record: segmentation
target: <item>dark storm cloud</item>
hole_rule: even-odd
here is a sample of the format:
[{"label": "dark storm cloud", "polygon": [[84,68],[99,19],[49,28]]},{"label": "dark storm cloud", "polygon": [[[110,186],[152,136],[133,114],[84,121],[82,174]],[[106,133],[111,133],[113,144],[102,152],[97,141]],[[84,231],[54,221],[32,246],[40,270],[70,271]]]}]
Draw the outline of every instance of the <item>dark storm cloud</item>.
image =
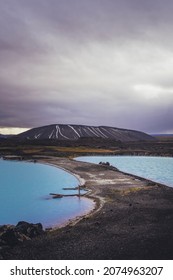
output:
[{"label": "dark storm cloud", "polygon": [[160,0],[149,1],[135,0],[78,0],[69,1],[69,0],[60,1],[54,0],[46,1],[48,0],[38,1],[31,0],[33,1],[20,1],[20,5],[24,2],[25,7],[24,12],[27,12],[30,17],[39,18],[36,22],[38,26],[42,26],[48,32],[52,32],[55,34],[67,37],[71,40],[85,42],[89,40],[97,40],[101,41],[110,40],[123,41],[144,38],[152,41],[153,39],[160,40],[160,36],[165,36],[166,41],[172,42],[167,35],[171,33],[172,18],[173,4],[171,0],[164,1]]},{"label": "dark storm cloud", "polygon": [[142,130],[149,132],[161,132],[173,130],[171,122],[172,116],[171,107],[173,103],[173,86],[172,82],[173,64],[172,47],[173,49],[172,29],[173,21],[172,17],[173,9],[173,2],[169,0],[164,1],[158,0],[149,1],[131,0],[48,0],[0,0],[0,103],[1,111],[0,126],[7,127],[32,127],[52,123],[77,123],[95,125],[109,125]]}]

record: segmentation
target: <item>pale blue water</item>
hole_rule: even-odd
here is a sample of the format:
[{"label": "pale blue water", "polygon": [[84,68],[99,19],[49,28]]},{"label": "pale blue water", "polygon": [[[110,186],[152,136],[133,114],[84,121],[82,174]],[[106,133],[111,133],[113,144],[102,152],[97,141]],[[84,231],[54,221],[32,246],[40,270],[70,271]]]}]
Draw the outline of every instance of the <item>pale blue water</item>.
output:
[{"label": "pale blue water", "polygon": [[165,157],[157,157],[137,156],[91,156],[87,157],[80,157],[76,158],[76,160],[94,163],[98,163],[101,161],[106,162],[108,161],[112,165],[118,168],[119,170],[145,178],[152,180],[156,182],[164,184],[168,186],[173,187],[173,158]]},{"label": "pale blue water", "polygon": [[15,224],[22,220],[29,222],[36,223],[41,222],[44,227],[51,227],[59,225],[77,216],[82,215],[90,210],[95,205],[92,201],[86,198],[70,197],[65,197],[58,199],[52,199],[49,193],[55,193],[68,194],[77,193],[77,190],[69,191],[61,189],[67,187],[75,187],[79,185],[78,179],[65,171],[55,167],[47,165],[23,162],[7,161],[0,160],[0,225],[7,224]]}]

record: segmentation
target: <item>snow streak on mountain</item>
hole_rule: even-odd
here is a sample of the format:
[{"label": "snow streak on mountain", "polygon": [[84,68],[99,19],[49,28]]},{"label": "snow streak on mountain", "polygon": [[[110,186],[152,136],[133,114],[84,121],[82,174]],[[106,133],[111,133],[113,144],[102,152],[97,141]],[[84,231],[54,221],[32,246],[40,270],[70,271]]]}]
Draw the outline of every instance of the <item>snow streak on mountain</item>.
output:
[{"label": "snow streak on mountain", "polygon": [[153,140],[153,137],[145,133],[139,131],[117,128],[104,126],[94,127],[96,126],[74,125],[70,125],[54,124],[52,125],[44,126],[36,128],[31,129],[25,132],[18,135],[19,138],[24,139],[36,140],[37,139],[41,140],[45,139],[68,140],[77,140],[81,138],[94,138],[113,139],[124,142],[129,141],[142,141]]}]

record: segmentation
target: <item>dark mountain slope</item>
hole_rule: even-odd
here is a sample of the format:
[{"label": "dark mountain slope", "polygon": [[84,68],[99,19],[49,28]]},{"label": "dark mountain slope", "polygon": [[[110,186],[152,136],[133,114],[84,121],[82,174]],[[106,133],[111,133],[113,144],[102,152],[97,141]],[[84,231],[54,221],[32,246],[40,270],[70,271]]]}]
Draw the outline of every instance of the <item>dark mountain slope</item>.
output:
[{"label": "dark mountain slope", "polygon": [[10,134],[6,135],[2,134],[0,134],[0,139],[5,139],[13,137],[15,135]]},{"label": "dark mountain slope", "polygon": [[0,134],[0,138],[6,138],[6,136],[2,134]]},{"label": "dark mountain slope", "polygon": [[17,138],[21,139],[36,140],[36,139],[41,140],[61,140],[72,141],[77,140],[83,138],[100,138],[109,140],[110,139],[123,142],[132,141],[151,141],[155,139],[151,136],[145,133],[139,131],[117,128],[113,127],[101,126],[97,127],[93,126],[77,125],[70,125],[54,124],[52,125],[44,126],[36,128],[31,129],[25,132],[18,135],[17,134]]}]

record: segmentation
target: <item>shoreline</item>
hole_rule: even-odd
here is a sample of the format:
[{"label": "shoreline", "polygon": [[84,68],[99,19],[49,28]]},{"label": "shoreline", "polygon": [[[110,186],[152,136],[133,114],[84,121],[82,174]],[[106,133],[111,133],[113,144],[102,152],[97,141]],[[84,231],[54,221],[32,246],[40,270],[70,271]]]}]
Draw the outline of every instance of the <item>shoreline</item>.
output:
[{"label": "shoreline", "polygon": [[[69,225],[71,225],[73,226],[84,218],[86,218],[98,211],[100,210],[104,203],[104,200],[99,197],[94,196],[94,193],[91,192],[93,191],[89,189],[88,191],[88,188],[86,193],[81,195],[81,197],[82,197],[92,200],[94,204],[92,208],[88,211],[85,213],[70,219],[68,221],[56,226],[54,226],[49,230],[52,231],[57,230],[57,229],[65,227]],[[38,163],[45,164],[61,169],[66,172],[76,177],[79,182],[79,187],[81,187],[81,188],[85,186],[86,180],[77,174],[76,174],[61,166],[55,163],[50,163],[46,160],[38,160]],[[49,231],[46,229],[45,227],[45,231]],[[73,158],[72,160],[74,160]]]},{"label": "shoreline", "polygon": [[[81,198],[82,197],[89,199],[93,201],[94,205],[90,210],[85,213],[78,216],[78,215],[73,218],[71,218],[61,224],[48,227],[44,227],[44,232],[53,231],[62,228],[63,228],[69,225],[73,226],[83,219],[89,217],[102,208],[105,202],[105,201],[102,197],[96,196],[94,191],[90,189],[89,188],[85,194],[81,194]],[[72,171],[71,171],[65,167],[63,167],[54,161],[58,158],[54,157],[48,157],[43,159],[38,159],[36,163],[43,164],[55,167],[60,169],[70,174],[76,178],[78,180],[79,184],[76,188],[81,187],[81,188],[85,186],[86,180],[77,174]],[[173,187],[154,181],[150,179],[146,178],[133,174],[122,171],[113,166],[109,166],[109,168],[115,168],[116,171],[121,173],[122,174],[136,178],[138,180],[146,182],[148,184],[152,185],[156,185],[168,188],[173,188]],[[70,159],[67,159],[73,162],[86,163],[92,164],[95,165],[99,165],[96,163],[88,162],[78,161],[74,158]],[[33,162],[30,160],[22,160],[25,162]],[[111,157],[113,155],[101,155],[104,156],[109,156]],[[13,160],[17,156],[12,156]],[[151,157],[155,157],[156,156],[150,155]],[[9,161],[11,156],[10,155],[8,159]],[[53,164],[51,161],[49,160],[53,160]],[[127,155],[123,155],[121,156],[125,156]],[[171,156],[168,157],[172,158]],[[16,160],[19,161],[21,160]]]},{"label": "shoreline", "polygon": [[[98,196],[95,196],[95,194],[92,190],[88,190],[86,194],[80,195],[82,196],[92,200],[95,204],[95,206],[87,213],[83,215],[77,216],[62,224],[57,226],[52,227],[51,231],[52,230],[57,230],[58,228],[62,228],[68,226],[68,225],[72,225],[73,226],[84,218],[88,217],[98,211],[103,207],[105,200]],[[143,177],[133,174],[122,171],[113,166],[110,166],[110,168],[114,168],[118,170],[117,171],[125,175],[134,177],[135,179],[146,182],[146,183],[155,186],[153,185],[157,185],[163,187],[173,188],[173,187],[154,181],[148,178]],[[80,184],[80,187],[84,186],[86,182],[86,180],[85,180],[78,175],[72,172],[67,169],[62,167],[59,165],[54,163],[52,164],[44,160],[45,161],[40,161],[40,160],[37,162],[50,165],[61,169],[77,178]],[[73,157],[72,161],[76,161],[79,162],[74,158]],[[91,163],[90,161],[90,164],[99,165],[96,163]],[[85,162],[83,163],[89,163],[87,162],[83,161]]]},{"label": "shoreline", "polygon": [[[82,199],[84,198],[89,199],[93,201],[93,206],[88,210],[84,211],[81,215],[79,214],[78,214],[73,218],[69,218],[68,220],[56,225],[57,224],[47,227],[43,225],[43,227],[45,232],[50,230],[50,231],[67,226],[69,224],[73,224],[85,217],[91,214],[95,210],[97,206],[96,205],[95,198],[90,196],[89,193],[91,191],[87,190],[86,193],[80,195]],[[85,180],[78,175],[54,163],[50,163],[46,160],[38,160],[38,161],[34,163],[33,161],[29,160],[25,160],[19,161],[21,160],[15,160],[22,163],[23,162],[37,164],[42,164],[50,166],[61,169],[62,170],[76,178],[79,184],[76,186],[76,190],[78,190],[78,187],[83,188],[85,184]],[[9,157],[8,160],[13,162],[14,160],[14,156],[12,160]],[[3,226],[7,225],[8,224],[4,224]],[[77,193],[76,196],[79,196]],[[15,224],[11,224],[12,226]]]},{"label": "shoreline", "polygon": [[[99,196],[97,196],[93,190],[89,189],[86,194],[83,194],[82,196],[92,200],[95,204],[95,205],[90,211],[83,215],[77,216],[60,225],[59,225],[52,227],[51,231],[52,231],[69,226],[74,226],[83,219],[90,217],[92,215],[98,211],[100,211],[103,206],[105,202],[105,199]],[[125,175],[133,177],[137,180],[145,182],[148,186],[149,183],[152,186],[158,185],[159,186],[168,188],[172,188],[173,187],[157,182],[156,182],[147,178],[142,177],[137,175],[128,173],[120,170],[113,166],[109,166],[108,169],[111,168],[115,169],[118,172]],[[86,180],[77,174],[64,167],[63,167],[57,163],[51,163],[49,162],[49,158],[42,160],[38,160],[39,163],[46,164],[59,168],[72,175],[76,177],[80,183],[81,187],[85,185],[86,181]],[[74,158],[69,160],[73,162],[77,162],[81,163],[81,161],[78,161]],[[91,163],[88,164],[94,165],[98,165],[99,164],[89,162]],[[87,162],[82,162],[85,163],[89,163]]]},{"label": "shoreline", "polygon": [[38,160],[37,163],[39,163],[55,167],[60,169],[74,176],[79,182],[79,186],[83,187],[81,186],[85,185],[85,180],[78,175],[74,173],[73,173],[70,171],[54,163],[52,164],[53,163],[49,163],[45,160]]},{"label": "shoreline", "polygon": [[[55,164],[58,168],[62,168],[83,178],[87,189],[89,189],[89,196],[96,199],[97,206],[96,210],[84,216],[78,217],[62,227],[49,231],[44,235],[29,241],[27,241],[20,245],[5,251],[2,255],[3,259],[80,259],[102,259],[106,260],[115,259],[173,259],[173,189],[164,185],[133,175],[127,174],[108,167],[89,163],[79,162],[65,158],[47,157],[46,162],[49,164]],[[68,249],[73,247],[73,251]]]}]

